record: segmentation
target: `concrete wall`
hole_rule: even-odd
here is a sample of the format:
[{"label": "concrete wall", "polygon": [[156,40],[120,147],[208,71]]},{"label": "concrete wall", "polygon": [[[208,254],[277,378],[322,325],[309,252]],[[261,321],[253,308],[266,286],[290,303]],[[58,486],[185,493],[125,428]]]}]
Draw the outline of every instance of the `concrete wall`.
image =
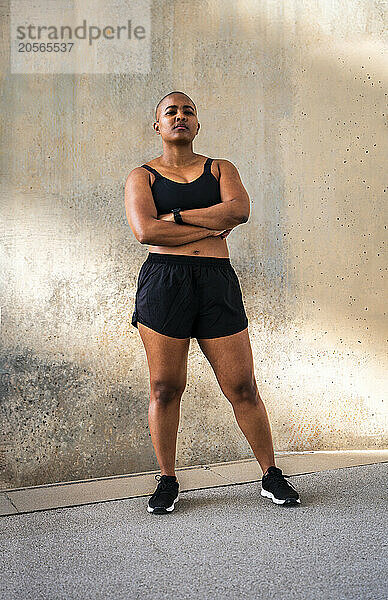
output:
[{"label": "concrete wall", "polygon": [[[197,103],[201,128],[193,149],[210,157],[228,158],[237,166],[252,201],[251,219],[228,236],[231,260],[240,279],[248,317],[258,385],[271,420],[275,451],[384,448],[387,443],[388,425],[384,384],[387,336],[384,247],[387,188],[384,166],[387,83],[384,3],[376,1],[187,1],[157,0],[152,5],[152,69],[147,75],[19,75],[9,73],[8,9],[3,1],[2,96],[3,131],[1,163],[2,195],[1,406],[4,436],[1,447],[3,487],[34,485],[158,469],[147,426],[149,376],[145,353],[137,330],[130,325],[138,272],[148,252],[134,237],[126,221],[123,192],[128,171],[161,153],[160,139],[152,130],[153,108],[165,92],[184,89]],[[183,398],[177,460],[179,466],[252,457],[252,452],[234,420],[232,409],[220,390],[210,366],[193,339],[190,349],[188,383]]]}]

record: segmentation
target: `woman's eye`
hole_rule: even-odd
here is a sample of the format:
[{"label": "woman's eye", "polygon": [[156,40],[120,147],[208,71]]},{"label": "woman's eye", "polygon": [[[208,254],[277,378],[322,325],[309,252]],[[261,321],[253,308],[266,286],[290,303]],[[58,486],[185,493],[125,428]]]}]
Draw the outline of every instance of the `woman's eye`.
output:
[{"label": "woman's eye", "polygon": [[[194,114],[193,111],[189,110],[184,111],[188,114],[189,114],[193,115]],[[165,113],[167,115],[174,114],[175,111],[167,111],[169,112]]]}]

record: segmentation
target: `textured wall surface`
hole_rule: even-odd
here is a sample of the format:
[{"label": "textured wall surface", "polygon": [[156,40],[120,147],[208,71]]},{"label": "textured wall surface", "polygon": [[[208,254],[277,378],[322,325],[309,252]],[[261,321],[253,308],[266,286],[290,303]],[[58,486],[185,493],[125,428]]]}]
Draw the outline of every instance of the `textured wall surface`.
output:
[{"label": "textured wall surface", "polygon": [[[138,271],[148,252],[132,235],[124,214],[124,182],[130,170],[161,153],[160,139],[152,129],[154,106],[163,95],[176,88],[187,92],[197,104],[201,127],[193,151],[235,163],[251,198],[251,218],[228,237],[231,260],[240,279],[248,317],[258,387],[270,417],[276,451],[383,448],[387,445],[386,349],[387,335],[384,242],[387,221],[386,140],[387,61],[386,2],[358,1],[157,0],[152,5],[152,69],[144,75],[16,75],[9,72],[8,9],[3,1],[2,104],[3,125],[1,164],[2,191],[1,274],[1,410],[4,434],[1,446],[2,487],[23,486],[158,469],[147,425],[149,377],[145,352],[137,330],[131,324]],[[191,340],[187,387],[183,396],[178,441],[177,466],[246,458],[254,455],[234,420],[233,412],[196,340]]]}]

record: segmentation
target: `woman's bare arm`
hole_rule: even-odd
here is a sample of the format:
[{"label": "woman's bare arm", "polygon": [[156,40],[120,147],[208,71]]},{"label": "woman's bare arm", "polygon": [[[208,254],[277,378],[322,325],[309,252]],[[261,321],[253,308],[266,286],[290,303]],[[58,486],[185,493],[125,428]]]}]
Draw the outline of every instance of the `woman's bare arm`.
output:
[{"label": "woman's bare arm", "polygon": [[125,203],[126,213],[129,225],[137,240],[142,244],[174,246],[182,245],[208,237],[218,235],[227,228],[221,228],[217,230],[200,226],[192,225],[183,225],[172,222],[165,221],[157,218],[157,212],[149,183],[149,177],[147,172],[141,167],[137,167],[131,171],[126,181],[125,188]]},{"label": "woman's bare arm", "polygon": [[248,221],[250,213],[250,202],[248,194],[243,185],[237,169],[230,161],[222,159],[218,161],[220,173],[219,181],[221,198],[222,202],[218,204],[205,208],[184,210],[180,213],[184,222],[191,225],[201,226],[212,229],[233,228],[240,224]]}]

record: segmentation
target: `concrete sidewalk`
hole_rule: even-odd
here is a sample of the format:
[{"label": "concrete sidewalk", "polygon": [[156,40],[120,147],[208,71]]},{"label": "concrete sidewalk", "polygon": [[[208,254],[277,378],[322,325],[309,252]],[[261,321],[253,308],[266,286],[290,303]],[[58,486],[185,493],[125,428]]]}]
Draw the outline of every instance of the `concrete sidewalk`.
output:
[{"label": "concrete sidewalk", "polygon": [[173,514],[157,516],[146,512],[147,497],[140,497],[59,509],[6,516],[1,519],[2,574],[1,595],[6,600],[140,599],[214,599],[261,598],[265,600],[370,600],[385,600],[388,596],[387,573],[387,485],[388,463],[380,463],[292,476],[290,480],[300,493],[302,502],[300,506],[284,508],[260,496],[261,481],[183,492]]},{"label": "concrete sidewalk", "polygon": [[[4,489],[0,492],[0,516],[60,508],[151,495],[156,487],[155,474],[160,473],[159,471],[118,475],[81,481],[60,482],[20,488]],[[388,462],[388,450],[344,450],[337,451],[275,452],[276,465],[282,469],[285,475],[298,475],[327,470],[383,462]],[[251,483],[261,480],[262,473],[257,460],[253,458],[221,463],[213,463],[176,468],[181,491],[189,491],[232,484]]]}]

